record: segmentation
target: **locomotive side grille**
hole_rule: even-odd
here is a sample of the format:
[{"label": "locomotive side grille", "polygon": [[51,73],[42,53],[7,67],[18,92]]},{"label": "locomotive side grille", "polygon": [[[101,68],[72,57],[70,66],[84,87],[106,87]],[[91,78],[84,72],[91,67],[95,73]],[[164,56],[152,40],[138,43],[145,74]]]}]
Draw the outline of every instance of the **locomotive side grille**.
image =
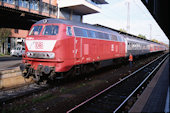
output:
[{"label": "locomotive side grille", "polygon": [[27,57],[34,58],[38,58],[51,59],[55,57],[55,54],[51,52],[27,52],[26,56],[27,54]]}]

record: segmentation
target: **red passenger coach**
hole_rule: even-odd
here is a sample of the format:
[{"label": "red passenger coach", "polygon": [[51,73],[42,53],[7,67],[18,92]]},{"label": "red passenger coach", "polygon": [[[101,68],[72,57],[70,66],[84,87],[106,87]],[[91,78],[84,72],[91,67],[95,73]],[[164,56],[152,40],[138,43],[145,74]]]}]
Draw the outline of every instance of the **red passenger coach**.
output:
[{"label": "red passenger coach", "polygon": [[120,35],[120,34],[114,31],[104,28],[80,23],[76,23],[71,21],[56,19],[44,19],[34,24],[31,29],[26,39],[26,52],[23,58],[23,63],[20,67],[23,72],[23,76],[27,78],[32,75],[36,81],[41,81],[41,78],[49,79],[53,79],[57,77],[62,77],[71,75],[70,72],[76,74],[80,74],[81,72],[85,72],[96,69],[100,67],[102,61],[107,61],[107,60],[121,57],[125,57],[125,43],[124,39]]}]

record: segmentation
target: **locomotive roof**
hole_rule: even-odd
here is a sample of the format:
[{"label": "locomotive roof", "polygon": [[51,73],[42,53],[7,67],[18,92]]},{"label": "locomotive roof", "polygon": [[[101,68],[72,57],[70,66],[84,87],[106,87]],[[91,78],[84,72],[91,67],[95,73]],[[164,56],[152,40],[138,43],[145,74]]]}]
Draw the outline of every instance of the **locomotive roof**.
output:
[{"label": "locomotive roof", "polygon": [[99,26],[96,26],[85,23],[76,22],[68,20],[61,19],[57,19],[47,18],[49,19],[44,19],[37,22],[35,24],[51,23],[58,23],[70,25],[82,27],[93,29],[100,30],[98,31],[103,31],[109,33],[113,33],[118,35],[120,33],[117,33],[117,32],[110,29]]},{"label": "locomotive roof", "polygon": [[[46,18],[48,19],[44,19],[37,22],[34,24],[38,24],[53,23],[58,23],[70,25],[82,27],[93,29],[100,30],[98,31],[103,31],[109,33],[113,33],[117,35],[120,35],[121,34],[129,36],[140,40],[140,39],[143,40],[144,40],[151,43],[157,43],[146,39],[141,39],[140,37],[127,33],[122,32],[118,30],[111,28],[101,25],[97,24],[96,25],[92,25],[90,24],[77,22],[68,20],[60,19],[50,18]],[[158,42],[157,44],[159,44]]]}]

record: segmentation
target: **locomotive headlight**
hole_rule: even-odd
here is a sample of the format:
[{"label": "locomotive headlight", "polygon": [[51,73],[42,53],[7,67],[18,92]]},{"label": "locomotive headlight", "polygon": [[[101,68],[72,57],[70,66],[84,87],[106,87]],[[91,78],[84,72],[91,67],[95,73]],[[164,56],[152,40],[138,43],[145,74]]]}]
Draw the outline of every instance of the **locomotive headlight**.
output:
[{"label": "locomotive headlight", "polygon": [[46,53],[46,57],[49,58],[54,58],[55,56],[55,54],[53,53]]},{"label": "locomotive headlight", "polygon": [[51,59],[55,57],[55,54],[52,52],[27,52],[27,57],[34,58],[38,58]]},{"label": "locomotive headlight", "polygon": [[27,55],[29,57],[31,57],[33,54],[31,52],[27,52],[26,56]]}]

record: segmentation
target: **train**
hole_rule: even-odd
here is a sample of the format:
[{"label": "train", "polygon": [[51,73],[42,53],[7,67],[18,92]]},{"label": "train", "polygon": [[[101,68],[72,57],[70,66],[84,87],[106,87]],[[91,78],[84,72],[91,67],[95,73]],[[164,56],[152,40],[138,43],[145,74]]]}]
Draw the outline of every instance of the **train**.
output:
[{"label": "train", "polygon": [[155,52],[167,50],[165,46],[145,39],[142,39],[136,36],[103,26],[99,25],[91,25],[89,24],[76,22],[68,20],[47,18],[39,21],[32,25],[25,42],[25,53],[22,58],[22,64],[20,65],[20,69],[22,72],[23,77],[27,78],[32,77],[37,82],[65,78],[76,75],[81,75],[81,74],[96,70],[102,67],[113,63],[113,59],[123,58],[127,58],[130,53],[134,56],[142,55]]}]

